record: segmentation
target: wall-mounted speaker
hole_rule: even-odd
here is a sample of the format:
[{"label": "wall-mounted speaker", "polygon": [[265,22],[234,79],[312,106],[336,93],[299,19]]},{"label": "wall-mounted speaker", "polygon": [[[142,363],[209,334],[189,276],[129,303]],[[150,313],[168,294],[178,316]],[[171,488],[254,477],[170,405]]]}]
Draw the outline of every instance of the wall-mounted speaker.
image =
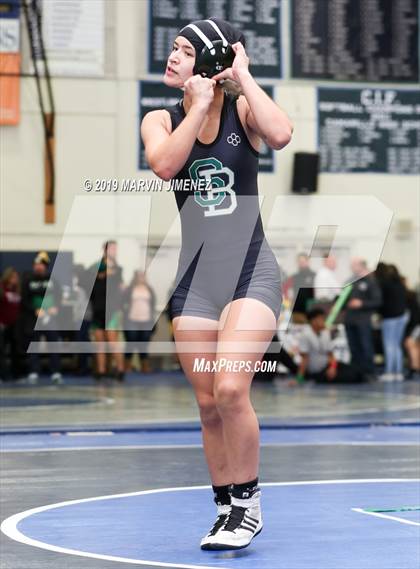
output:
[{"label": "wall-mounted speaker", "polygon": [[319,153],[298,152],[294,154],[293,174],[292,185],[292,193],[303,194],[315,193],[317,190],[317,185],[319,162]]}]

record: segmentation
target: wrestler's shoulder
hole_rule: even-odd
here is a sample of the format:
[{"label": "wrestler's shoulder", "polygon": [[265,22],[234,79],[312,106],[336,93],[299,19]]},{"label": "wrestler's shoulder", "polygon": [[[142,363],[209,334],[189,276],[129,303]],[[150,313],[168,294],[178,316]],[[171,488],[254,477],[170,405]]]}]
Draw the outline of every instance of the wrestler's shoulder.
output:
[{"label": "wrestler's shoulder", "polygon": [[142,119],[142,125],[146,126],[149,125],[159,125],[165,128],[170,133],[172,129],[171,119],[169,111],[165,109],[157,109],[148,112]]}]

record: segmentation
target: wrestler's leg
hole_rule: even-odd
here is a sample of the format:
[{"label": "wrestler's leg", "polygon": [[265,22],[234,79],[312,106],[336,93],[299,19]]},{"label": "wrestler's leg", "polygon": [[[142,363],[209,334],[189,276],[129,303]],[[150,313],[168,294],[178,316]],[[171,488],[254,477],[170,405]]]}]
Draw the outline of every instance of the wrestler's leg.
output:
[{"label": "wrestler's leg", "polygon": [[[225,308],[220,318],[224,325],[218,335],[217,359],[225,358],[232,366],[232,371],[228,371],[227,365],[215,373],[214,384],[214,396],[218,411],[222,418],[225,443],[233,483],[240,484],[253,480],[258,476],[259,454],[259,427],[257,418],[250,399],[250,389],[254,373],[254,363],[261,361],[273,337],[276,327],[276,319],[272,310],[261,301],[251,298],[242,298],[233,301]],[[244,369],[233,371],[235,365],[239,368],[240,362],[246,362],[251,369]]]},{"label": "wrestler's leg", "polygon": [[[178,316],[173,319],[173,330],[179,359],[184,372],[187,378],[192,385],[199,408],[202,428],[202,434],[204,450],[213,486],[223,486],[231,484],[232,480],[228,465],[224,444],[223,427],[220,415],[217,410],[213,393],[214,371],[194,371],[194,361],[203,358],[211,364],[215,361],[215,350],[218,332],[218,321],[194,316]],[[182,343],[187,346],[191,346],[191,343],[195,343],[194,352],[190,353],[183,351]],[[208,348],[213,348],[209,353]]]}]

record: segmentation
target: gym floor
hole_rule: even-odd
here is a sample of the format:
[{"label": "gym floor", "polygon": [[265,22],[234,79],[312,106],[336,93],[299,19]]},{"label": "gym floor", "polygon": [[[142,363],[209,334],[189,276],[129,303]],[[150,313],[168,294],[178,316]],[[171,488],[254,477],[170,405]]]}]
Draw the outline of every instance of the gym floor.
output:
[{"label": "gym floor", "polygon": [[1,389],[1,515],[2,519],[1,566],[5,569],[95,569],[120,568],[122,563],[150,567],[289,569],[417,569],[420,563],[420,411],[420,382],[342,386],[306,385],[291,389],[282,379],[271,383],[253,383],[253,399],[261,424],[261,480],[263,488],[264,530],[247,549],[235,552],[201,552],[198,542],[213,522],[215,513],[202,449],[197,410],[191,390],[181,372],[167,372],[140,376],[130,373],[125,384],[93,385],[91,380],[67,377],[65,385],[51,386],[47,380],[36,386],[2,384]]}]

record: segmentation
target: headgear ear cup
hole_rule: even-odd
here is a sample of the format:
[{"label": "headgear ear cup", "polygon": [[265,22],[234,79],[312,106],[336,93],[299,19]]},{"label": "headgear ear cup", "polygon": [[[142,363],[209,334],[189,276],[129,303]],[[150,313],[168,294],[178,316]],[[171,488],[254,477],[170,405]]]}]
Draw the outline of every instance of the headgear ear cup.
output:
[{"label": "headgear ear cup", "polygon": [[[196,60],[193,73],[201,75],[210,78],[232,65],[235,55],[231,46],[217,24],[212,19],[198,22],[187,25],[178,35],[184,35],[194,46],[196,50]],[[221,39],[211,40],[203,30],[207,27],[214,33]],[[197,42],[200,46],[200,39],[203,46],[200,52],[197,48]],[[191,30],[198,39],[192,37]]]},{"label": "headgear ear cup", "polygon": [[211,51],[206,45],[202,50],[200,54],[196,57],[196,62],[193,71],[194,74],[198,74],[210,78],[227,68],[231,67],[235,56],[235,53],[230,45],[224,46],[221,40],[215,40],[213,43],[213,48]]}]

